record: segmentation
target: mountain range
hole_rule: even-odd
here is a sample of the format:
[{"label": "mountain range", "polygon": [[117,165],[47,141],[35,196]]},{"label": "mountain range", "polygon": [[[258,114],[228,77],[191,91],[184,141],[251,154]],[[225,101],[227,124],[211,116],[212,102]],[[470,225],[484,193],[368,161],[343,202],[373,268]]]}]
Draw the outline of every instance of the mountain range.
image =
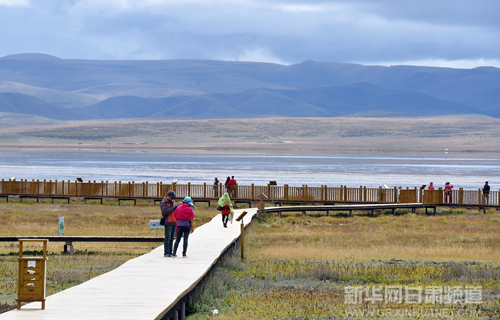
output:
[{"label": "mountain range", "polygon": [[90,60],[67,60],[43,54],[19,54],[0,58],[0,112],[20,114],[63,120],[136,118],[207,119],[273,117],[329,117],[348,116],[371,117],[414,117],[476,114],[500,118],[500,69],[492,67],[480,67],[472,69],[459,69],[415,66],[367,66],[355,64],[307,61],[289,66],[269,63],[190,60],[102,61]]}]

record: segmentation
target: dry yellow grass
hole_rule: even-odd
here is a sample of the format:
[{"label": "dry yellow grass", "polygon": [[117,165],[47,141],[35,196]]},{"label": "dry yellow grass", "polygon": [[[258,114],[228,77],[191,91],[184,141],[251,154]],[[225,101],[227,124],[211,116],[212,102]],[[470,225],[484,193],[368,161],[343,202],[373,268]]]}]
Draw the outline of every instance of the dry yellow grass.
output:
[{"label": "dry yellow grass", "polygon": [[[498,292],[499,285],[500,243],[498,236],[500,229],[500,214],[492,209],[485,215],[475,211],[440,209],[438,217],[413,214],[368,216],[340,217],[290,215],[286,217],[267,216],[262,222],[254,221],[245,236],[245,261],[241,262],[237,257],[228,258],[208,282],[195,305],[196,313],[188,319],[210,319],[209,312],[215,307],[222,311],[219,319],[327,319],[348,318],[353,309],[364,311],[372,309],[399,311],[406,309],[420,310],[425,313],[433,308],[453,310],[456,314],[474,310],[472,318],[497,319],[500,315]],[[454,305],[421,303],[415,304],[383,301],[373,304],[368,302],[352,305],[345,302],[345,286],[356,286],[368,289],[374,286],[382,287],[396,285],[415,287],[478,286],[482,287],[482,303],[478,305],[458,304]],[[358,318],[367,319],[375,318],[366,315]]]},{"label": "dry yellow grass", "polygon": [[[58,230],[58,216],[65,216],[65,236],[137,236],[152,237],[156,236],[156,230],[149,229],[149,220],[160,218],[160,209],[158,205],[153,206],[151,201],[140,201],[137,206],[129,205],[117,206],[117,201],[106,201],[104,205],[75,203],[67,204],[54,204],[44,201],[44,203],[0,203],[0,236],[57,236]],[[64,242],[48,242],[47,296],[81,283],[108,271],[112,270],[128,260],[148,252],[164,243],[160,242],[151,243],[105,242],[73,242],[75,255],[68,255],[62,254]],[[0,312],[14,308],[17,288],[17,258],[19,247],[18,242],[0,242]],[[199,227],[218,213],[215,209],[204,206],[199,206],[194,210],[197,216],[194,221],[195,227]],[[41,251],[41,243],[26,243],[23,249],[29,251]],[[163,238],[163,230],[158,230],[158,236]]]},{"label": "dry yellow grass", "polygon": [[359,217],[345,218],[327,217],[303,219],[303,217],[269,218],[258,227],[252,228],[248,236],[246,252],[250,258],[262,259],[282,259],[295,258],[299,259],[352,260],[391,260],[459,261],[470,260],[485,262],[500,262],[500,243],[498,236],[500,232],[500,214],[479,215],[463,214],[459,215],[427,216],[409,214],[404,216],[380,216],[375,218]]},{"label": "dry yellow grass", "polygon": [[[65,216],[65,236],[133,236],[156,237],[156,230],[151,230],[149,226],[149,219],[160,219],[160,212],[159,205],[153,206],[151,201],[138,202],[138,206],[130,205],[117,206],[115,201],[110,201],[103,205],[74,203],[68,204],[33,203],[0,203],[0,218],[3,222],[0,226],[0,235],[7,236],[58,236],[58,216]],[[74,250],[100,251],[110,253],[124,252],[140,254],[150,251],[163,243],[126,243],[74,242]],[[218,213],[215,209],[204,206],[200,206],[195,209],[196,217],[194,223],[195,227],[202,225]],[[18,243],[0,242],[0,253],[7,253],[17,250]],[[50,252],[61,252],[64,242],[49,242],[48,248]],[[158,237],[163,237],[163,229],[158,231]]]}]

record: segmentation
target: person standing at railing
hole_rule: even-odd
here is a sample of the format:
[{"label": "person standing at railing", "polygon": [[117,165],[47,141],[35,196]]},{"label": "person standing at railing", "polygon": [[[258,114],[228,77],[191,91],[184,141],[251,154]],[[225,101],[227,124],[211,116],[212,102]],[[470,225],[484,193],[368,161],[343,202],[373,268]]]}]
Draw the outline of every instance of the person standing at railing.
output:
[{"label": "person standing at railing", "polygon": [[193,228],[193,224],[192,221],[195,216],[195,214],[192,208],[194,205],[191,198],[187,196],[183,199],[183,203],[176,209],[174,214],[177,221],[177,231],[175,245],[174,243],[173,257],[177,256],[176,254],[181,237],[183,237],[183,246],[182,257],[187,259],[187,253],[188,241],[189,235]]},{"label": "person standing at railing", "polygon": [[229,193],[232,198],[234,198],[236,197],[236,193],[237,183],[234,177],[235,176],[232,176],[229,182],[229,188],[230,192]]},{"label": "person standing at railing", "polygon": [[218,197],[219,195],[219,191],[218,193],[219,187],[219,181],[217,177],[215,177],[213,185],[214,195],[214,197]]},{"label": "person standing at railing", "polygon": [[229,183],[231,179],[229,175],[226,179],[225,184],[224,183],[226,190],[227,191],[225,192],[230,193],[230,187]]},{"label": "person standing at railing", "polygon": [[435,190],[435,187],[433,186],[433,182],[430,182],[429,187],[428,185],[428,190]]},{"label": "person standing at railing", "polygon": [[483,193],[483,204],[488,204],[489,200],[489,197],[490,187],[488,183],[488,181],[486,181],[484,186],[483,187],[482,191]]},{"label": "person standing at railing", "polygon": [[231,220],[231,224],[233,219],[232,219],[234,211],[229,194],[226,192],[218,201],[218,207],[221,211],[223,225],[226,229],[228,220]]},{"label": "person standing at railing", "polygon": [[444,189],[445,195],[445,203],[452,203],[452,192],[453,186],[448,180],[445,185],[445,191]]},{"label": "person standing at railing", "polygon": [[164,241],[164,257],[172,257],[172,249],[173,241],[175,233],[176,225],[176,219],[173,214],[177,207],[177,203],[173,201],[176,196],[174,191],[170,190],[164,198],[160,204],[162,216],[165,222],[164,223],[165,236]]}]

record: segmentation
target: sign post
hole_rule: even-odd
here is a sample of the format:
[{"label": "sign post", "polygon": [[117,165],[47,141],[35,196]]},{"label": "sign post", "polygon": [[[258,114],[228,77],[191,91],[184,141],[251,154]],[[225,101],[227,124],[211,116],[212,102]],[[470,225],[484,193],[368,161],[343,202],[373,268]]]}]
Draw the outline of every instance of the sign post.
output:
[{"label": "sign post", "polygon": [[58,235],[64,235],[64,216],[59,216],[58,227]]},{"label": "sign post", "polygon": [[244,261],[244,227],[243,218],[247,213],[248,212],[244,211],[236,218],[236,221],[240,221],[241,219],[241,234],[240,238],[241,250],[240,248],[241,254],[241,260]]},{"label": "sign post", "polygon": [[158,229],[164,229],[164,226],[161,226],[160,223],[160,219],[150,219],[150,229],[156,229],[156,237],[158,237]]}]

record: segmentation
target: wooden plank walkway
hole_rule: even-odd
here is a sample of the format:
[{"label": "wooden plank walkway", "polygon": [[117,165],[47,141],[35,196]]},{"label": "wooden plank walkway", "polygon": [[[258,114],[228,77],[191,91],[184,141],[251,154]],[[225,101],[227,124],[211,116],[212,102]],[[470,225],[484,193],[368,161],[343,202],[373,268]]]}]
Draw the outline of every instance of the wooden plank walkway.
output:
[{"label": "wooden plank walkway", "polygon": [[426,213],[429,208],[432,209],[435,215],[436,211],[436,204],[408,203],[401,203],[395,204],[389,203],[391,204],[362,204],[340,205],[332,205],[316,206],[312,205],[290,206],[286,206],[266,207],[264,211],[270,213],[277,212],[280,217],[282,212],[302,212],[305,216],[307,211],[326,211],[328,216],[329,211],[348,211],[350,216],[352,216],[352,211],[371,211],[372,216],[374,211],[374,210],[383,209],[387,209],[392,210],[393,215],[396,209],[412,209],[413,211],[418,208],[425,208]]},{"label": "wooden plank walkway", "polygon": [[[221,255],[240,236],[240,223],[235,221],[226,228],[222,226],[220,213],[208,223],[198,228],[190,235],[187,254],[188,258],[163,258],[163,245],[149,253],[128,261],[118,268],[79,285],[47,297],[45,305],[45,310],[41,310],[41,302],[28,303],[19,310],[14,310],[0,315],[1,320],[8,319],[31,320],[104,319],[108,320],[113,319],[161,319],[169,309],[177,304],[180,298],[193,289],[196,285],[217,261]],[[257,209],[245,209],[248,213],[244,219],[245,225],[249,224],[252,216],[256,214]],[[178,252],[178,256],[182,251],[182,239]],[[236,217],[244,210],[235,210]],[[46,266],[50,270],[50,256]]]}]

